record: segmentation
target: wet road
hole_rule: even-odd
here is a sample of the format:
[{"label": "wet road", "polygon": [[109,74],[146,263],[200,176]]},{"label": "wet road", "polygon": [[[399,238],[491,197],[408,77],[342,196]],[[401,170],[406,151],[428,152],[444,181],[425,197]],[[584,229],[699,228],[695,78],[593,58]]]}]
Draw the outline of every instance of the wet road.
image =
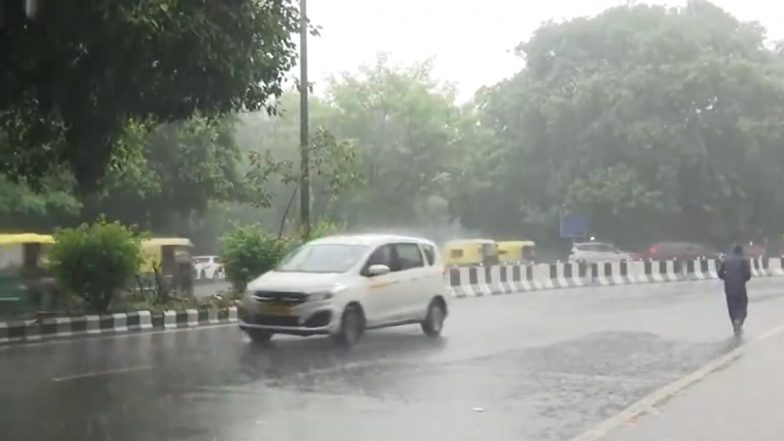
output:
[{"label": "wet road", "polygon": [[688,434],[688,439],[694,441],[734,441],[747,439],[757,441],[780,441],[784,432],[784,421],[781,417],[781,410],[784,406],[784,378],[781,374],[781,367],[784,363],[784,333],[779,331],[770,337],[747,344],[735,362],[716,372],[695,385],[637,418],[626,422],[609,434],[606,441],[673,441],[686,438],[682,434]]},{"label": "wet road", "polygon": [[[0,431],[4,439],[73,441],[92,440],[371,440],[569,440],[652,391],[688,373],[735,347],[718,283],[707,282],[543,292],[452,301],[444,338],[434,341],[423,337],[417,326],[369,333],[359,346],[348,351],[336,349],[327,338],[277,338],[267,347],[249,344],[234,326],[177,332],[123,336],[0,349]],[[747,339],[778,325],[784,316],[784,296],[778,279],[753,282]]]}]

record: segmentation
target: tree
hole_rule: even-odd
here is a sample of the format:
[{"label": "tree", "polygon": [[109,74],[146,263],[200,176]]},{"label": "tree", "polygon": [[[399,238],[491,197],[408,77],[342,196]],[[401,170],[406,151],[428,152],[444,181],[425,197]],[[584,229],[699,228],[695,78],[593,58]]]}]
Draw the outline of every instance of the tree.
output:
[{"label": "tree", "polygon": [[93,219],[101,215],[120,220],[125,223],[139,225],[159,233],[167,229],[174,219],[193,214],[203,214],[210,201],[242,201],[247,196],[245,184],[240,168],[241,153],[234,139],[235,118],[212,119],[197,116],[185,122],[164,124],[154,129],[149,129],[139,124],[128,124],[109,167],[109,172],[100,184],[100,192],[84,198],[85,207],[81,214],[82,218]]},{"label": "tree", "polygon": [[[245,176],[251,189],[249,197],[257,207],[272,208],[276,224],[280,222],[279,232],[283,232],[284,223],[289,217],[300,181],[299,166],[298,110],[299,102],[293,94],[284,94],[278,105],[279,114],[274,116],[260,114],[248,115],[238,130],[238,141],[248,153],[250,163]],[[332,218],[335,204],[342,194],[362,186],[363,180],[359,168],[358,150],[353,143],[337,137],[326,127],[334,111],[318,98],[311,98],[309,105],[312,123],[317,128],[311,134],[309,143],[313,214],[315,218],[325,217]]]},{"label": "tree", "polygon": [[0,217],[18,217],[28,215],[42,215],[59,210],[69,214],[77,213],[82,206],[70,191],[71,183],[68,179],[60,177],[51,177],[40,183],[39,190],[44,188],[44,191],[35,191],[23,181],[15,183],[8,179],[0,177]]},{"label": "tree", "polygon": [[602,231],[612,238],[631,238],[643,223],[651,235],[638,241],[684,237],[721,243],[780,230],[774,221],[784,215],[784,201],[776,190],[784,183],[780,170],[782,166],[784,74],[772,51],[764,46],[764,30],[757,25],[743,23],[706,1],[691,1],[685,8],[673,9],[643,5],[614,7],[595,17],[543,25],[518,51],[526,60],[525,70],[479,95],[477,106],[482,109],[482,121],[498,135],[500,159],[494,169],[500,187],[510,190],[502,197],[507,203],[499,218],[518,217],[522,228],[547,225],[552,236],[557,230],[557,211],[567,203],[595,215],[595,225],[613,226]]},{"label": "tree", "polygon": [[25,18],[22,0],[2,1],[2,29],[0,33],[0,132],[6,136],[0,145],[0,172],[12,180],[26,179],[32,185],[63,165],[71,170],[81,190],[94,190],[109,165],[119,139],[130,120],[145,123],[165,123],[186,119],[197,113],[207,117],[242,110],[269,109],[269,98],[280,94],[283,77],[295,60],[295,47],[290,35],[298,29],[298,13],[290,0],[239,0],[228,2],[153,0],[148,1],[116,0],[42,1],[35,19]]},{"label": "tree", "polygon": [[334,109],[330,126],[336,135],[352,140],[358,147],[361,170],[367,185],[359,192],[345,197],[343,201],[344,210],[355,214],[353,221],[361,223],[409,224],[416,223],[419,210],[431,196],[444,196],[444,185],[461,156],[456,147],[459,138],[460,110],[454,103],[454,90],[433,79],[431,63],[425,62],[406,67],[392,65],[382,55],[374,66],[363,66],[357,74],[347,74],[332,80],[328,88],[328,102]]},{"label": "tree", "polygon": [[[579,178],[573,181],[567,189],[563,209],[567,212],[583,213],[592,221],[593,233],[601,237],[611,237],[623,243],[640,245],[638,238],[643,237],[651,237],[660,232],[655,229],[661,218],[671,214],[667,210],[674,205],[674,201],[667,200],[660,190],[647,188],[641,183],[636,171],[625,164],[620,164],[603,169],[597,169],[591,172],[586,179]],[[625,224],[636,226],[636,228],[618,228],[619,219]]]}]

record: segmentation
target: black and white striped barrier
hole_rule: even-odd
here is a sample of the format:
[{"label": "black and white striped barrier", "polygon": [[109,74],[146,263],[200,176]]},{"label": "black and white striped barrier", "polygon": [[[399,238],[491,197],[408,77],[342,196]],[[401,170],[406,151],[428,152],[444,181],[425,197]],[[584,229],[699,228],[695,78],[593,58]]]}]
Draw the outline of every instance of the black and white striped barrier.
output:
[{"label": "black and white striped barrier", "polygon": [[[447,274],[446,281],[454,296],[459,298],[532,291],[550,289],[577,288],[587,286],[602,286],[708,280],[717,279],[718,261],[711,259],[699,259],[682,261],[675,260],[663,261],[624,261],[589,263],[562,262],[547,264],[507,265],[459,267],[451,267]],[[753,277],[784,276],[784,269],[781,258],[760,259],[751,260]]]},{"label": "black and white striped barrier", "polygon": [[227,307],[229,308],[175,311],[166,311],[162,313],[154,314],[149,311],[141,311],[100,315],[92,315],[76,317],[55,317],[38,320],[0,322],[0,344],[8,343],[31,342],[67,337],[140,332],[159,329],[163,330],[213,325],[223,323],[238,322],[237,307]]}]

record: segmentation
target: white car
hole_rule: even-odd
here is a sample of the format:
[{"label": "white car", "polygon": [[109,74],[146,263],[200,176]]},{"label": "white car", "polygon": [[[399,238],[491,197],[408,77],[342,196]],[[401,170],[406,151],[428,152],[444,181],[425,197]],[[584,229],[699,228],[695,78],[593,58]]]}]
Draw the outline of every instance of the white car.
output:
[{"label": "white car", "polygon": [[223,272],[224,273],[222,264],[221,264],[218,256],[194,256],[192,260],[196,279],[220,279],[224,278]]},{"label": "white car", "polygon": [[340,343],[351,345],[357,342],[366,330],[408,324],[419,324],[426,335],[436,337],[440,335],[448,310],[444,266],[434,243],[426,239],[384,235],[330,236],[309,242],[288,255],[275,270],[266,273],[249,283],[239,311],[239,326],[255,341],[268,341],[275,333],[305,336],[314,335],[330,335]]},{"label": "white car", "polygon": [[569,262],[581,262],[592,263],[597,262],[628,261],[632,260],[632,256],[628,253],[620,250],[613,244],[597,242],[585,242],[583,243],[575,243],[572,248],[569,258]]}]

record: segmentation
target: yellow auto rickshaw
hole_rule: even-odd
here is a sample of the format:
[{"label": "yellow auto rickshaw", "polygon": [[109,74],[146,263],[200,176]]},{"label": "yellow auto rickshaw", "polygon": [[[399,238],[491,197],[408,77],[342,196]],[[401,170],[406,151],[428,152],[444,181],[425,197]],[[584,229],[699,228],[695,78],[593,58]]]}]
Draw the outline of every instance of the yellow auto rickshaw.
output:
[{"label": "yellow auto rickshaw", "polygon": [[187,238],[165,238],[160,237],[143,240],[141,244],[143,260],[140,270],[141,276],[149,281],[157,277],[156,284],[166,283],[166,288],[179,290],[190,295],[193,291],[192,242]]},{"label": "yellow auto rickshaw", "polygon": [[445,261],[448,265],[464,266],[469,265],[493,265],[499,262],[498,245],[495,241],[487,239],[467,239],[447,242],[443,253]]},{"label": "yellow auto rickshaw", "polygon": [[54,238],[50,235],[31,233],[20,233],[18,234],[0,234],[0,312],[8,314],[16,314],[44,309],[50,309],[57,289],[55,279],[48,274],[48,250],[54,242]]},{"label": "yellow auto rickshaw", "polygon": [[533,262],[535,255],[535,242],[528,240],[518,240],[514,241],[498,241],[498,247],[499,261],[505,263],[513,264],[514,263],[528,263]]}]

